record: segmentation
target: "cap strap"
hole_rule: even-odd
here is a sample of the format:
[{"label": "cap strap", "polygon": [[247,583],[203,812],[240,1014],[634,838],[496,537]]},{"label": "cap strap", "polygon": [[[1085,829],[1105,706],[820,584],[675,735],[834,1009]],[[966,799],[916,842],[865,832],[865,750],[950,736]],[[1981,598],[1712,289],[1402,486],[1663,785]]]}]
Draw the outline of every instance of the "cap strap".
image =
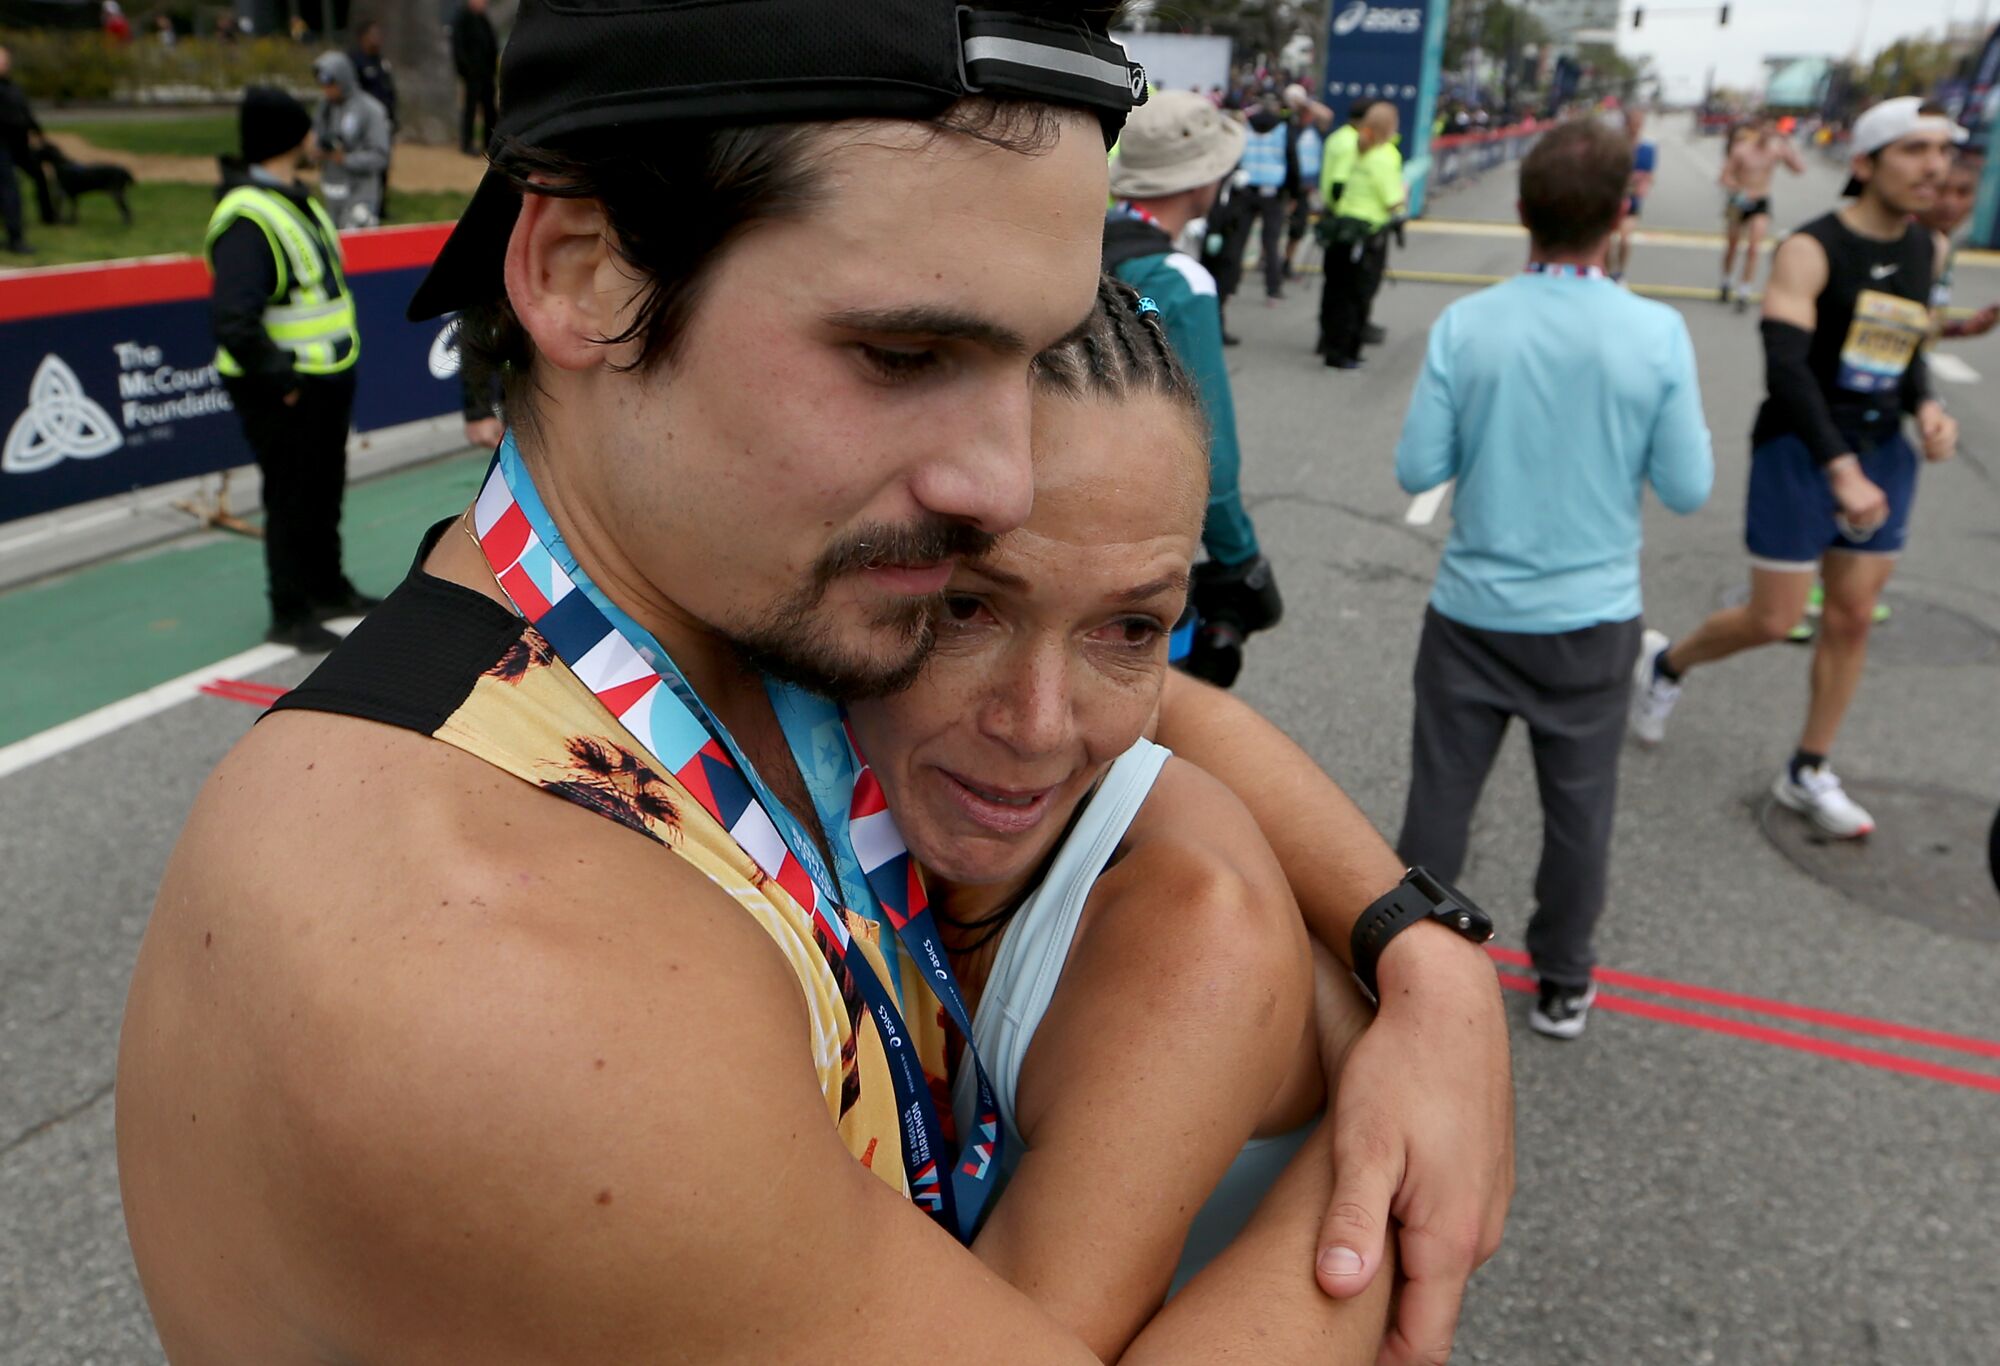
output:
[{"label": "cap strap", "polygon": [[1114,110],[1120,113],[1145,102],[1148,91],[1145,68],[1126,59],[1122,46],[1077,27],[1043,21],[1019,14],[959,8],[966,85],[972,92],[992,88]]}]

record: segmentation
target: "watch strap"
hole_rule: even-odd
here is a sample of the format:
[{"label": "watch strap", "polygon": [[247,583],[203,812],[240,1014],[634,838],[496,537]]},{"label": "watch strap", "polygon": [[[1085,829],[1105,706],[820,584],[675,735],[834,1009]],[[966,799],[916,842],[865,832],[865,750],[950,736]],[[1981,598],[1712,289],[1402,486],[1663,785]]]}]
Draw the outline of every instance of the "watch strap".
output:
[{"label": "watch strap", "polygon": [[1380,999],[1376,971],[1381,953],[1392,939],[1412,925],[1435,915],[1439,907],[1407,878],[1369,905],[1355,922],[1350,939],[1353,972],[1371,997]]}]

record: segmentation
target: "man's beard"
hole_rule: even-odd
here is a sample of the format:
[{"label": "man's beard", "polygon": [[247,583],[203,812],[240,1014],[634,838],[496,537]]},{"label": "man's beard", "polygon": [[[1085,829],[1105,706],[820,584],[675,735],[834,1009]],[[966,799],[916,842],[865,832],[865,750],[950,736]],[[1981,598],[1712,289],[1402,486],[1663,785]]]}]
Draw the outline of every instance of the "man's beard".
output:
[{"label": "man's beard", "polygon": [[842,702],[884,695],[905,689],[921,671],[935,643],[934,619],[939,597],[892,598],[877,609],[866,625],[875,632],[892,634],[898,646],[886,659],[851,647],[839,640],[839,627],[822,611],[828,588],[839,579],[873,566],[935,563],[948,558],[971,559],[984,555],[996,538],[968,524],[934,518],[910,526],[865,525],[828,547],[814,564],[808,584],[769,609],[758,621],[729,633],[729,642],[743,663],[768,676]]}]

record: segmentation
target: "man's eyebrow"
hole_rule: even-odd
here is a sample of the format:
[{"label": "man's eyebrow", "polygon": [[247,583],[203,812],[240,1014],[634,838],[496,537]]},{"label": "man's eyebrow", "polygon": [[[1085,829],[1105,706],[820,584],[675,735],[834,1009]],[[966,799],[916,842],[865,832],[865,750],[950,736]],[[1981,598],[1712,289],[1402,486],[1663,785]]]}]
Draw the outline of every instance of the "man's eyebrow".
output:
[{"label": "man's eyebrow", "polygon": [[1019,333],[990,319],[944,307],[918,305],[883,309],[856,308],[838,311],[828,315],[826,321],[838,327],[861,332],[970,341],[1005,354],[1020,354],[1027,350],[1026,342]]}]

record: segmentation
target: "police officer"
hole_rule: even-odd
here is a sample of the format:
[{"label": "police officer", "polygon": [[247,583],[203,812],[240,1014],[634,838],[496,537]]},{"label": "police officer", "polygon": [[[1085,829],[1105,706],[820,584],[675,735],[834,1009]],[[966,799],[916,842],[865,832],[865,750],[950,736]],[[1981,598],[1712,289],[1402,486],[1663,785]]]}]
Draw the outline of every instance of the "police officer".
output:
[{"label": "police officer", "polygon": [[312,118],[298,100],[277,89],[249,87],[240,110],[241,159],[224,157],[220,199],[208,226],[204,250],[214,277],[210,316],[218,345],[215,359],[263,478],[266,559],[272,619],[268,639],[307,651],[327,650],[339,639],[322,624],[327,618],[364,611],[376,601],[358,593],[342,571],[339,525],[359,338],[334,223],[294,177],[311,138]]}]

